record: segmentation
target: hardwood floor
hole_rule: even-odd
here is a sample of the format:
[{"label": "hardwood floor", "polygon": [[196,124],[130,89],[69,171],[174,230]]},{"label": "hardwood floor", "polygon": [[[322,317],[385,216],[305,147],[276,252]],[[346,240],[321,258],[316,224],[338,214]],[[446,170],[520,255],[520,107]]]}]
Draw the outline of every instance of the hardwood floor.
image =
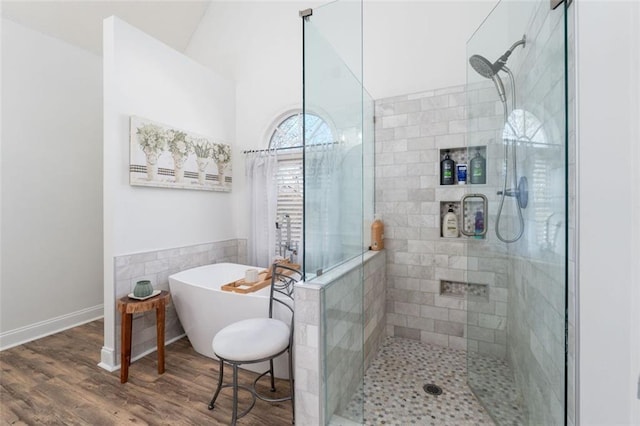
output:
[{"label": "hardwood floor", "polygon": [[[166,373],[157,375],[156,353],[150,354],[132,364],[129,371],[129,382],[120,385],[119,371],[110,373],[97,366],[103,341],[103,321],[99,320],[50,336],[0,352],[0,418],[3,424],[102,425],[138,424],[147,425],[222,425],[231,423],[231,389],[223,389],[213,412],[207,409],[218,376],[218,362],[195,352],[186,337],[166,347],[165,359]],[[238,421],[238,425],[290,425],[292,418],[291,401],[271,405],[259,399],[250,413]],[[289,392],[288,381],[278,380],[276,396],[285,395]],[[255,373],[242,371],[239,382],[248,386],[255,377]],[[240,391],[240,412],[250,399],[248,393]],[[225,372],[225,382],[230,380],[230,367]],[[258,390],[269,393],[265,387]]]}]

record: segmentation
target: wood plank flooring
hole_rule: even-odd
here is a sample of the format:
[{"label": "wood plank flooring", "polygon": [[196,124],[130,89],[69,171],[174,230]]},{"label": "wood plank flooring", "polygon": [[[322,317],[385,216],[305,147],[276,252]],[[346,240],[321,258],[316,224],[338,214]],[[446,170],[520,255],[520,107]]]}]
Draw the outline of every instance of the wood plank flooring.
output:
[{"label": "wood plank flooring", "polygon": [[[218,375],[218,362],[195,352],[186,337],[166,347],[165,359],[166,373],[157,375],[156,353],[150,354],[132,364],[129,371],[129,382],[120,385],[119,371],[110,373],[97,366],[103,341],[103,321],[99,320],[0,352],[0,419],[2,424],[91,425],[222,425],[231,423],[231,389],[224,389],[219,397],[214,410],[207,409]],[[258,400],[250,413],[238,421],[238,425],[265,425],[270,426],[291,425],[292,413],[290,401],[274,404]],[[276,397],[287,395],[289,391],[288,381],[278,380]],[[238,383],[248,385],[255,379],[255,373],[242,371]],[[240,410],[250,402],[249,393],[240,391]],[[231,367],[225,370],[225,382],[231,381]],[[263,393],[269,393],[266,386],[258,389]]]}]

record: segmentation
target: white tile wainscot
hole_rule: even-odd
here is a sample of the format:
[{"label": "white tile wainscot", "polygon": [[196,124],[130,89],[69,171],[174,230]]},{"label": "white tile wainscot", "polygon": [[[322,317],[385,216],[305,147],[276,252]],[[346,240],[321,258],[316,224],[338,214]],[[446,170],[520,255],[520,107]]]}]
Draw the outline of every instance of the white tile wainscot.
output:
[{"label": "white tile wainscot", "polygon": [[[230,240],[206,243],[189,246],[118,256],[114,257],[115,295],[115,301],[132,292],[138,280],[150,280],[154,288],[158,290],[169,290],[168,276],[172,274],[188,269],[208,264],[226,262],[246,264],[247,242],[243,239]],[[132,361],[156,350],[156,325],[155,310],[146,313],[134,315],[132,329]],[[165,342],[169,343],[183,336],[184,332],[174,307],[171,303],[167,307],[165,325]],[[121,316],[117,313],[115,317],[115,348],[116,364],[120,363]]]}]

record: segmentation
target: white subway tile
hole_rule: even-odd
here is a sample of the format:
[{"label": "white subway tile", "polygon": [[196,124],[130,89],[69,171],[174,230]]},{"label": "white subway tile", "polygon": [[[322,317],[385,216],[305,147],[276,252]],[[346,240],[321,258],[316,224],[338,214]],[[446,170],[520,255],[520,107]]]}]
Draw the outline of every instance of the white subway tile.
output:
[{"label": "white subway tile", "polygon": [[421,334],[421,341],[427,343],[445,347],[448,347],[448,341],[449,343],[448,335],[436,333],[428,331],[421,331],[420,336]]}]

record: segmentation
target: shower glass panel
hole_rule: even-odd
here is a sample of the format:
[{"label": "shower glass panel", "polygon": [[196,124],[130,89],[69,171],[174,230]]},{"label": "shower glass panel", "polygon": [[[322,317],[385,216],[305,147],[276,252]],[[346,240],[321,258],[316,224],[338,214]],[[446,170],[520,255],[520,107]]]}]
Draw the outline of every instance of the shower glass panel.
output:
[{"label": "shower glass panel", "polygon": [[[473,159],[477,152],[486,159],[486,184],[467,185],[466,192],[484,194],[488,199],[488,217],[482,217],[477,203],[464,206],[465,220],[462,225],[473,232],[479,219],[489,230],[484,237],[471,237],[466,245],[467,267],[467,357],[469,385],[497,424],[566,424],[566,374],[565,343],[567,274],[566,230],[567,226],[567,143],[565,46],[566,38],[564,5],[551,11],[548,0],[513,1],[502,0],[467,42],[468,69],[467,148],[468,158]],[[495,117],[478,119],[488,111],[494,111]],[[474,173],[472,164],[468,173]]]},{"label": "shower glass panel", "polygon": [[304,153],[305,181],[304,268],[307,282],[322,285],[321,298],[321,328],[324,395],[322,403],[324,424],[341,423],[346,420],[362,423],[362,389],[364,357],[363,331],[363,254],[368,244],[369,227],[373,218],[373,100],[362,88],[362,2],[338,1],[313,9],[312,14],[303,20],[304,50],[303,56],[304,90],[304,111],[318,115],[331,125],[336,139],[332,144],[310,145],[305,142]]},{"label": "shower glass panel", "polygon": [[320,145],[305,144],[304,154],[305,172],[305,212],[304,264],[306,277],[321,275],[337,265],[363,253],[363,113],[361,7],[360,2],[340,1],[313,9],[313,14],[304,20],[304,110],[320,116],[331,125],[336,139],[333,143]]}]

